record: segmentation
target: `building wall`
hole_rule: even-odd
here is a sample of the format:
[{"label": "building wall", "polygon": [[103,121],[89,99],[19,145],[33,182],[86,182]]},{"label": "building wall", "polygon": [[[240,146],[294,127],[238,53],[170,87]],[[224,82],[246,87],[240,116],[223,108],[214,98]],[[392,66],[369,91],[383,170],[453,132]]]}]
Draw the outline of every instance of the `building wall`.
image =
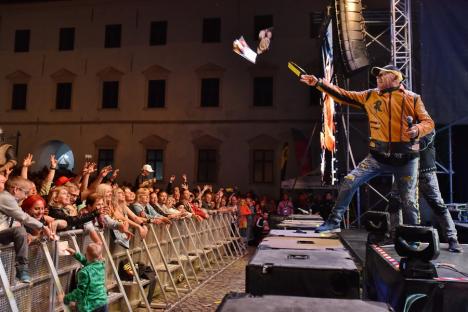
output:
[{"label": "building wall", "polygon": [[[20,159],[28,152],[40,151],[41,145],[51,140],[61,140],[71,147],[75,156],[77,169],[82,166],[85,154],[97,155],[98,144],[112,144],[115,148],[115,167],[121,168],[121,180],[133,181],[145,159],[145,150],[141,140],[165,142],[164,157],[165,179],[171,174],[187,173],[191,181],[195,183],[197,162],[195,142],[218,143],[219,160],[218,185],[238,186],[242,190],[252,189],[258,192],[276,195],[279,189],[279,169],[281,149],[285,141],[290,143],[287,178],[298,174],[290,128],[300,129],[308,137],[315,121],[319,118],[319,106],[310,105],[309,89],[299,82],[287,69],[287,61],[293,60],[312,72],[319,68],[319,40],[309,37],[310,13],[323,10],[328,2],[303,0],[283,1],[82,1],[78,1],[9,5],[0,5],[0,125],[6,133],[20,131],[21,139],[19,154]],[[273,14],[274,26],[271,50],[259,57],[255,66],[232,52],[232,41],[242,34],[253,47],[254,15]],[[250,149],[271,146],[275,149],[275,182],[270,184],[252,184]],[[167,70],[166,108],[146,109],[147,84],[144,72],[154,66]],[[110,71],[121,72],[118,109],[101,109],[101,79],[98,74]],[[73,73],[72,109],[65,111],[55,110],[55,91],[57,78],[51,77],[63,70]],[[11,81],[7,76],[20,70],[29,76],[27,109],[23,111],[11,111]],[[221,78],[220,107],[200,108],[200,79],[214,72]],[[266,74],[274,77],[274,103],[272,107],[253,107],[253,77]],[[221,17],[221,43],[202,43],[202,18]],[[167,45],[149,46],[150,21],[168,20]],[[106,24],[122,24],[122,42],[120,48],[104,49],[104,29]],[[60,27],[75,27],[75,50],[58,52],[58,33]],[[30,51],[25,53],[13,53],[14,35],[17,29],[31,29]]]}]

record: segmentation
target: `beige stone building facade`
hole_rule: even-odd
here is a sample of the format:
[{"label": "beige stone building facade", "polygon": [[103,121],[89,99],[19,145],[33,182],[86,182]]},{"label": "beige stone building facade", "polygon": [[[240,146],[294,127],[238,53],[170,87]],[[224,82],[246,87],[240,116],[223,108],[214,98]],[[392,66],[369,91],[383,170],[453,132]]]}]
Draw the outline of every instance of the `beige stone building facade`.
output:
[{"label": "beige stone building facade", "polygon": [[[316,37],[317,17],[328,1],[242,1],[238,0],[174,1],[99,1],[77,0],[0,5],[0,126],[6,134],[20,132],[19,159],[29,152],[36,154],[35,170],[46,165],[49,152],[60,153],[62,165],[80,169],[87,153],[102,165],[109,163],[121,171],[121,180],[134,181],[141,165],[148,162],[157,168],[157,174],[164,184],[170,175],[187,173],[191,183],[209,183],[218,186],[236,186],[245,191],[251,189],[259,193],[278,194],[282,145],[289,141],[289,159],[286,177],[294,177],[298,172],[291,129],[298,129],[308,136],[321,111],[309,89],[290,73],[286,64],[290,59],[312,71],[320,67],[319,53],[320,41]],[[257,45],[254,35],[257,29],[266,26],[274,26],[271,50],[259,56],[256,65],[252,64],[232,52],[232,41],[242,35],[252,47]]]}]

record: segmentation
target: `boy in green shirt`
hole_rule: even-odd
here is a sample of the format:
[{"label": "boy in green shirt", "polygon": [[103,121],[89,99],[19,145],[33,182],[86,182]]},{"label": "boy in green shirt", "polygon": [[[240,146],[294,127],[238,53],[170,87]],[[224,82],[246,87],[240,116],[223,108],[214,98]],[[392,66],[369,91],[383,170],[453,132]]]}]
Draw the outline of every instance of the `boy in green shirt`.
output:
[{"label": "boy in green shirt", "polygon": [[77,302],[77,307],[79,312],[108,312],[108,302],[106,284],[106,279],[105,264],[102,255],[102,249],[101,245],[95,243],[91,243],[87,246],[85,256],[78,252],[70,248],[66,248],[83,266],[78,273],[78,281],[76,289],[64,296],[64,294],[59,295],[59,300],[67,305],[71,302]]}]

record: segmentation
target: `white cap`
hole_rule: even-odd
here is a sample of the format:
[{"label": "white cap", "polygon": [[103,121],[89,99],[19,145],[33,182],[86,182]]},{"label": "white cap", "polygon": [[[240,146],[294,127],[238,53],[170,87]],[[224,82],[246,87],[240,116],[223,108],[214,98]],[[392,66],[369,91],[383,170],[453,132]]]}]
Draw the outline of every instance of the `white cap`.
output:
[{"label": "white cap", "polygon": [[143,170],[153,173],[151,172],[155,172],[154,171],[151,166],[152,165],[146,164],[142,167],[142,171]]}]

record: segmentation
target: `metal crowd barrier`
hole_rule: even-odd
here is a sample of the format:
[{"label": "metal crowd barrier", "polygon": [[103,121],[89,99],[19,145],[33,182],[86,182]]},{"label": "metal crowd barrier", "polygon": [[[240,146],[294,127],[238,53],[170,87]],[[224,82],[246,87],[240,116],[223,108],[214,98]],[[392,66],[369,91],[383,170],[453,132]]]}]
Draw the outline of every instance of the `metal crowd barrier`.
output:
[{"label": "metal crowd barrier", "polygon": [[[180,300],[204,280],[245,254],[247,248],[240,237],[238,228],[232,214],[215,212],[207,219],[200,222],[193,219],[172,220],[171,225],[150,225],[147,237],[142,239],[136,234],[131,240],[130,248],[127,249],[113,242],[109,230],[98,231],[102,241],[106,260],[106,283],[108,290],[110,311],[132,311],[138,307],[148,310],[169,308]],[[0,311],[29,311],[34,310],[43,312],[68,311],[68,307],[57,302],[56,298],[57,290],[68,292],[77,271],[82,265],[72,257],[58,255],[57,241],[45,241],[29,245],[29,269],[32,282],[26,285],[15,280],[15,252],[12,244],[0,247]],[[157,286],[153,298],[148,299],[144,287],[150,282],[135,275],[133,281],[124,281],[119,277],[118,268],[120,261],[129,262],[134,272],[138,272],[136,265],[137,261],[149,266],[155,271]],[[59,232],[60,240],[67,240],[70,247],[83,253],[85,246],[91,241],[88,235],[83,235],[82,229],[64,232]]]}]

